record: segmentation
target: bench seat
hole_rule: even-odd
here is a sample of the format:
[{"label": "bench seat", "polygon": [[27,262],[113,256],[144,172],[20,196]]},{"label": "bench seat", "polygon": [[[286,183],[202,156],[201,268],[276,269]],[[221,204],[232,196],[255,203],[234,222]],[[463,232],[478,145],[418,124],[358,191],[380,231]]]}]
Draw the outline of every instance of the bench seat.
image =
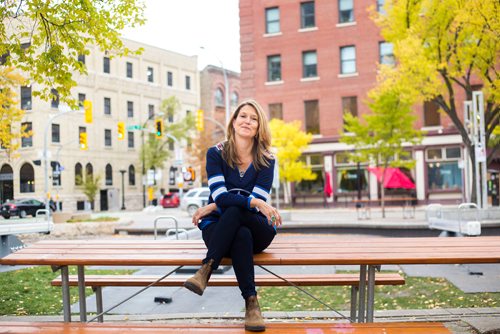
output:
[{"label": "bench seat", "polygon": [[[336,274],[289,274],[280,276],[298,286],[351,286],[350,315],[351,319],[355,319],[359,284],[359,274],[340,273]],[[131,287],[142,287],[147,286],[161,278],[161,275],[85,275],[85,285],[92,287],[96,294],[96,309],[98,314],[103,313],[103,303],[102,288],[110,286]],[[375,285],[404,285],[405,281],[404,277],[396,273],[378,273],[375,277]],[[267,274],[255,275],[255,281],[257,286],[289,286],[289,284],[273,275]],[[212,275],[209,281],[209,286],[219,287],[226,286],[238,286],[235,275]],[[169,287],[182,286],[186,279],[190,277],[189,275],[173,275],[165,278],[154,285],[157,287]],[[74,275],[69,275],[69,286],[78,286],[78,276]],[[62,279],[60,275],[50,283],[54,286],[62,286]],[[103,322],[103,316],[99,316],[99,321]]]},{"label": "bench seat", "polygon": [[[46,333],[57,334],[78,334],[113,333],[146,333],[150,334],[179,333],[236,333],[246,333],[242,324],[225,323],[221,324],[176,324],[154,323],[86,323],[42,322],[0,322],[0,331],[8,333],[28,334],[42,334]],[[431,334],[447,334],[451,333],[442,323],[432,322],[402,322],[380,323],[344,323],[322,322],[298,322],[283,323],[266,323],[266,334],[303,334],[312,333],[333,334],[337,333],[364,334],[410,334],[414,333]]]}]

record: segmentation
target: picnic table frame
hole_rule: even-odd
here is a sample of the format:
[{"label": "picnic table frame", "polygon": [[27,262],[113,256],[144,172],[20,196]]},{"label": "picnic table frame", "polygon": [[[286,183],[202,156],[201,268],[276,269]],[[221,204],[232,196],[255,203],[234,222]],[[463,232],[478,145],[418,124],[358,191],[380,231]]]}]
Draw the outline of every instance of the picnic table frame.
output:
[{"label": "picnic table frame", "polygon": [[[448,238],[429,237],[423,238],[357,237],[347,237],[328,235],[287,237],[279,235],[265,252],[254,255],[254,264],[262,266],[285,265],[359,265],[360,280],[359,285],[358,322],[373,322],[374,304],[375,271],[382,265],[419,264],[455,264],[478,263],[500,263],[500,237]],[[64,321],[71,322],[68,266],[77,266],[80,313],[81,322],[86,320],[85,281],[84,267],[90,265],[129,266],[174,266],[199,265],[207,249],[201,240],[155,240],[133,239],[113,239],[109,240],[63,240],[41,241],[0,259],[1,265],[48,265],[61,270]],[[221,264],[230,264],[230,259],[224,258]]]}]

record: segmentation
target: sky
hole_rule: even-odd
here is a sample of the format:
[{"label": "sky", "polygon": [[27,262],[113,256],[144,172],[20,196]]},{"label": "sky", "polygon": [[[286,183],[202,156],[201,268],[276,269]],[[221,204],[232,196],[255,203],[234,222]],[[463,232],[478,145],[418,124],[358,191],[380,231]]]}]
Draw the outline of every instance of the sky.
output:
[{"label": "sky", "polygon": [[198,55],[199,70],[209,64],[220,66],[222,62],[225,69],[240,72],[239,18],[238,0],[144,0],[146,5],[145,14],[146,22],[143,26],[125,29],[122,37],[190,56]]}]

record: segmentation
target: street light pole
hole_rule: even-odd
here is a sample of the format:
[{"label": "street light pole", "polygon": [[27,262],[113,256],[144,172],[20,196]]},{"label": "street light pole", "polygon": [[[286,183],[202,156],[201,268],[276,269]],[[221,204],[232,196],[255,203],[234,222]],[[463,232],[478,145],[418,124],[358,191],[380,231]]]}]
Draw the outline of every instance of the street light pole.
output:
[{"label": "street light pole", "polygon": [[123,169],[119,171],[121,173],[122,189],[122,205],[121,210],[125,210],[126,209],[125,204],[125,192],[124,179],[124,175],[126,172],[126,170],[123,170]]}]

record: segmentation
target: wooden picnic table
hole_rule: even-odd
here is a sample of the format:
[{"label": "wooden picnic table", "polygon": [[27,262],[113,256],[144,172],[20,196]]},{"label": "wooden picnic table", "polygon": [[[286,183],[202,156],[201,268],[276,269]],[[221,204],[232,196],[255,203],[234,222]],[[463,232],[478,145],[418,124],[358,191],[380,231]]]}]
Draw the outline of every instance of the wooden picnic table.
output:
[{"label": "wooden picnic table", "polygon": [[[355,237],[346,237],[331,235],[296,237],[279,235],[267,250],[254,256],[255,265],[267,266],[280,265],[300,266],[307,265],[360,265],[359,301],[358,322],[373,322],[375,270],[381,265],[420,264],[456,264],[479,263],[500,263],[500,237],[448,238],[429,237],[425,238]],[[133,239],[112,239],[108,240],[60,240],[40,241],[0,259],[1,265],[46,265],[61,269],[63,284],[63,299],[64,321],[71,321],[68,277],[68,266],[77,266],[78,272],[80,307],[80,319],[86,313],[85,296],[85,280],[84,267],[91,265],[126,266],[172,266],[199,265],[206,252],[205,246],[201,240],[155,240]],[[223,259],[222,264],[230,264],[230,259]]]}]

